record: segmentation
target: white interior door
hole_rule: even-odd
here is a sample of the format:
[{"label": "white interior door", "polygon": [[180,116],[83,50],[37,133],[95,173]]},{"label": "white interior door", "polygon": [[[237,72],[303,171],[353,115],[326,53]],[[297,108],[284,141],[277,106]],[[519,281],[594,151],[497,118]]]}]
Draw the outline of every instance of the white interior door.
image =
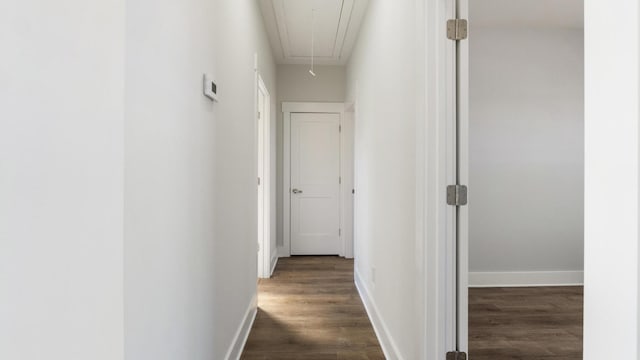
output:
[{"label": "white interior door", "polygon": [[340,114],[332,113],[291,113],[290,151],[291,171],[291,255],[340,255],[340,208],[339,204],[340,176]]}]

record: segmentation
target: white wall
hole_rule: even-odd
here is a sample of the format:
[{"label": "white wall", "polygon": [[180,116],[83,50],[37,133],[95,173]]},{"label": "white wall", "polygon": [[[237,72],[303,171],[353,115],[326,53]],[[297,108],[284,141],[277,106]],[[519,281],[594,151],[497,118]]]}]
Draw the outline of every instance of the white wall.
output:
[{"label": "white wall", "polygon": [[[216,177],[216,203],[214,216],[216,220],[216,262],[214,274],[217,312],[213,322],[220,331],[216,334],[215,345],[220,349],[228,344],[239,324],[239,320],[247,307],[250,296],[256,293],[257,257],[257,166],[257,152],[254,141],[256,135],[254,101],[254,53],[258,54],[259,69],[271,96],[271,129],[275,129],[276,67],[272,60],[270,45],[263,24],[258,2],[254,0],[219,0],[216,9],[218,13],[216,31],[219,35],[216,42],[216,74],[220,87],[221,100],[216,109]],[[275,229],[275,216],[272,220],[272,230]],[[271,152],[273,166],[275,146]],[[274,191],[270,203],[275,204]],[[270,183],[275,184],[274,173]],[[218,359],[220,355],[212,357]]]},{"label": "white wall", "polygon": [[[127,359],[224,359],[248,310],[255,308],[257,261],[257,189],[256,178],[254,53],[258,53],[265,82],[274,96],[275,71],[256,0],[190,0],[158,3],[150,0],[132,0],[127,2],[127,62],[125,156],[125,342]],[[214,104],[202,95],[202,75],[206,71],[218,84],[220,102]]]},{"label": "white wall", "polygon": [[297,65],[279,64],[277,68],[277,171],[277,232],[278,246],[283,246],[282,181],[283,169],[282,165],[283,151],[283,123],[282,102],[290,101],[311,102],[341,102],[345,101],[346,79],[346,68],[342,66],[315,66],[313,71],[317,74],[315,78],[309,74],[309,65]]},{"label": "white wall", "polygon": [[[469,40],[470,52],[470,190],[469,216],[470,272],[583,271],[583,227],[584,121],[583,30],[557,27],[482,27],[474,26]],[[480,3],[471,1],[471,20]],[[471,274],[471,285],[476,280]]]},{"label": "white wall", "polygon": [[639,347],[639,279],[639,249],[638,245],[639,195],[640,130],[639,126],[640,72],[640,7],[637,1],[617,0],[609,1],[585,0],[586,69],[585,178],[585,264],[584,359],[591,360],[623,358],[637,359],[640,355]]},{"label": "white wall", "polygon": [[0,44],[4,50],[0,66],[0,218],[0,359],[29,360],[48,359],[57,360],[114,360],[123,358],[123,295],[122,246],[123,178],[124,1],[66,0],[55,2],[35,0],[11,0],[0,3]]},{"label": "white wall", "polygon": [[419,359],[423,357],[424,332],[423,301],[422,249],[417,234],[418,201],[420,195],[416,193],[418,172],[417,140],[424,124],[421,108],[423,103],[419,90],[424,84],[420,50],[421,2],[371,1],[369,8],[347,71],[347,102],[355,102],[355,246],[356,278],[382,340],[388,359]]}]

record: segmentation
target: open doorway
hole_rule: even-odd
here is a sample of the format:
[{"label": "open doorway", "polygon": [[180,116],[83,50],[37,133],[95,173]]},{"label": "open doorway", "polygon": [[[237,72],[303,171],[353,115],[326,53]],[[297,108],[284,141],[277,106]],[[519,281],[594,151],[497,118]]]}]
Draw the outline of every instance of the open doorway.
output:
[{"label": "open doorway", "polygon": [[468,250],[468,348],[471,359],[534,359],[549,358],[582,359],[582,311],[584,240],[584,53],[583,0],[553,1],[515,0],[468,0],[469,37],[461,48],[462,67],[468,65],[468,74],[462,72],[460,82],[462,102],[461,116],[467,116],[467,138],[468,158],[462,157],[459,166],[465,168],[469,190],[469,204],[459,220],[468,227],[462,247]]}]

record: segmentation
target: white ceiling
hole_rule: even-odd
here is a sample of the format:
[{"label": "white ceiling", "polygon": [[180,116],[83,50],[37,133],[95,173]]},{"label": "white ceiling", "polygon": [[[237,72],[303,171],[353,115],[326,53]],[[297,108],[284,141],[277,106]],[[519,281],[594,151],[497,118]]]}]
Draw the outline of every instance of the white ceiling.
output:
[{"label": "white ceiling", "polygon": [[584,0],[469,0],[470,10],[469,18],[471,27],[475,26],[486,27],[554,27],[583,29],[583,6]]},{"label": "white ceiling", "polygon": [[314,30],[315,42],[314,51],[315,63],[321,65],[345,65],[353,49],[366,8],[368,0],[259,0],[268,35],[277,63],[282,64],[305,64],[310,62],[311,50],[312,18],[312,12],[315,8],[315,23]]}]

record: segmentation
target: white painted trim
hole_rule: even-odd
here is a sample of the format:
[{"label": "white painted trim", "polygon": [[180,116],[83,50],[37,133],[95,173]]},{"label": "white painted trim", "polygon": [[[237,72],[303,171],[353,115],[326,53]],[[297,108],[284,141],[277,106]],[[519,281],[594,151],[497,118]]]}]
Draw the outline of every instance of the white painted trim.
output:
[{"label": "white painted trim", "polygon": [[[462,41],[458,43],[457,65],[457,106],[456,111],[458,122],[458,145],[457,150],[458,184],[466,185],[471,188],[469,168],[469,63],[469,41]],[[468,301],[469,273],[469,206],[463,206],[458,208],[457,229],[457,293],[458,297],[457,306],[457,346],[459,351],[468,352],[468,313],[469,305]],[[456,0],[456,18],[469,19],[469,0]]]},{"label": "white painted trim", "polygon": [[277,265],[277,264],[279,257],[275,253],[273,257],[272,256],[271,263],[270,276],[272,276],[274,272]]},{"label": "white painted trim", "polygon": [[584,282],[584,271],[537,271],[533,272],[469,272],[469,287],[526,287],[549,286],[581,286]]},{"label": "white painted trim", "polygon": [[342,114],[345,110],[345,103],[315,102],[282,102],[282,112],[285,113],[340,113]]},{"label": "white painted trim", "polygon": [[[255,168],[254,178],[261,176],[260,171],[260,167],[261,163],[260,156],[261,151],[260,146],[260,137],[261,133],[260,128],[260,124],[258,118],[259,109],[260,79],[258,68],[258,54],[254,52],[254,155],[255,157],[254,162]],[[263,232],[261,228],[261,218],[264,203],[261,210],[260,201],[261,194],[262,192],[260,186],[256,186],[255,191],[255,200],[256,210],[255,217],[256,223],[257,257],[257,278],[261,278],[263,275],[264,264],[263,247]]]},{"label": "white painted trim", "polygon": [[[368,0],[343,0],[340,19],[335,30],[335,34],[333,50],[330,54],[315,55],[315,65],[346,65],[354,47],[358,33],[355,29],[359,29],[367,8]],[[261,5],[266,18],[272,21],[274,25],[268,29],[270,34],[270,39],[277,39],[274,54],[277,63],[290,64],[308,64],[310,60],[310,55],[297,54],[293,53],[291,47],[291,33],[300,30],[297,28],[291,28],[286,24],[290,23],[290,17],[296,15],[288,13],[284,0],[272,0],[270,1],[261,1]]]},{"label": "white painted trim", "polygon": [[[283,102],[282,105],[284,134],[283,135],[283,178],[282,184],[283,222],[283,246],[278,248],[278,253],[280,257],[287,257],[291,256],[290,196],[291,178],[290,158],[291,152],[290,136],[291,130],[291,113],[338,113],[340,116],[340,126],[344,126],[345,112],[345,103],[319,102]],[[352,151],[346,158],[343,153],[342,148],[346,145],[353,147],[353,136],[346,135],[350,131],[344,128],[340,135],[340,142],[341,146],[340,155],[340,165],[342,180],[339,193],[340,219],[340,225],[341,229],[349,228],[353,229],[353,217],[349,217],[344,210],[345,189],[349,186],[349,194],[353,184],[353,171],[345,172],[345,164],[349,164],[353,167],[353,156]],[[342,242],[340,256],[353,256],[346,249],[353,249],[353,245],[346,246],[346,241],[353,241],[353,236],[346,236],[342,235],[339,240]],[[345,226],[348,222],[350,226]]]},{"label": "white painted trim", "polygon": [[420,218],[417,228],[420,235],[419,244],[423,245],[421,264],[423,268],[424,308],[423,328],[425,332],[422,349],[427,360],[441,359],[446,352],[455,349],[455,288],[452,288],[452,250],[451,245],[454,211],[446,203],[445,189],[450,183],[455,163],[451,161],[455,144],[451,142],[451,129],[455,121],[455,108],[451,95],[455,88],[455,80],[452,66],[453,42],[446,38],[446,21],[452,17],[452,0],[425,1],[418,22],[423,25],[425,68],[423,81],[425,85],[425,120],[420,129],[419,148],[421,164],[417,164],[419,189],[415,192],[421,197],[418,206]]},{"label": "white painted trim", "polygon": [[291,51],[290,53],[289,45],[290,41],[288,37],[288,30],[286,24],[286,18],[284,4],[284,0],[272,0],[272,4],[273,8],[279,35],[280,40],[280,44],[285,58],[289,58]]},{"label": "white painted trim", "polygon": [[359,273],[356,268],[354,275],[355,284],[366,311],[373,327],[378,340],[385,356],[386,360],[403,360],[403,358],[384,321],[380,315],[378,309],[365,284],[362,280]]},{"label": "white painted trim", "polygon": [[343,251],[345,258],[354,258],[354,203],[355,199],[352,191],[355,186],[355,164],[354,160],[355,132],[355,117],[356,115],[354,106],[345,106],[345,108],[350,107],[350,110],[345,110],[342,122],[341,145],[341,174],[342,178],[341,195],[341,222]]},{"label": "white painted trim", "polygon": [[225,358],[227,360],[239,360],[249,335],[257,314],[257,294],[254,295],[239,327],[236,331],[235,335]]},{"label": "white painted trim", "polygon": [[285,103],[282,104],[283,114],[283,162],[282,169],[283,173],[282,184],[282,220],[283,228],[282,226],[283,238],[282,247],[279,248],[279,256],[283,257],[287,257],[291,256],[290,236],[291,227],[290,226],[290,219],[291,195],[290,191],[291,187],[290,160],[290,154],[291,146],[290,142],[291,126],[290,116],[291,112],[285,110]]},{"label": "white painted trim", "polygon": [[[257,174],[261,179],[261,183],[258,187],[258,196],[262,195],[262,209],[258,209],[258,216],[261,217],[262,228],[258,230],[259,249],[258,254],[258,276],[261,278],[270,278],[271,260],[272,256],[271,251],[271,151],[271,96],[260,74],[256,68],[256,111],[257,137],[262,137],[262,143],[256,138],[257,156],[258,156],[257,163],[262,162],[262,174]],[[264,112],[262,120],[259,117],[259,93],[264,93]],[[259,149],[259,144],[262,144],[262,149]]]},{"label": "white painted trim", "polygon": [[[583,360],[615,359],[640,359],[640,250],[639,245],[640,191],[640,105],[640,2],[624,0],[599,1],[586,0],[585,5],[585,140],[584,259],[585,269]],[[618,195],[623,188],[625,201],[619,201]]]}]

